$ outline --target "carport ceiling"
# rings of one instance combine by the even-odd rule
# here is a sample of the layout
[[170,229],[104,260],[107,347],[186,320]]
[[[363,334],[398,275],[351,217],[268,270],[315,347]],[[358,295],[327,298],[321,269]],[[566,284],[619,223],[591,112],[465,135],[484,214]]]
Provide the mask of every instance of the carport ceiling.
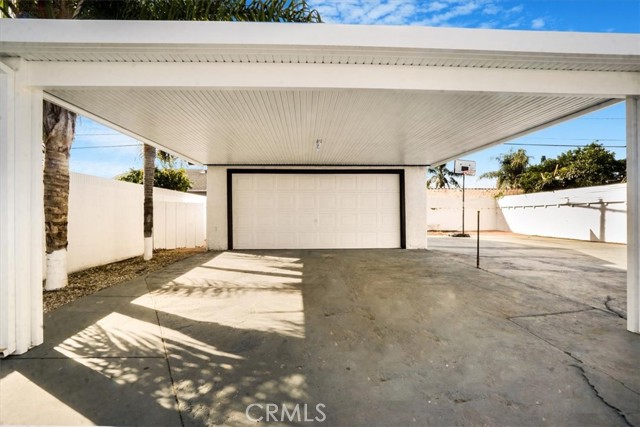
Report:
[[[295,24],[160,22],[34,21],[15,20],[0,28],[0,56],[21,58],[31,66],[31,86],[44,88],[47,98],[106,123],[114,124],[123,131],[202,164],[381,165],[433,164],[510,139],[611,104],[630,94],[640,94],[640,38],[636,35],[536,33],[482,30]],[[323,141],[318,151],[316,141]]]

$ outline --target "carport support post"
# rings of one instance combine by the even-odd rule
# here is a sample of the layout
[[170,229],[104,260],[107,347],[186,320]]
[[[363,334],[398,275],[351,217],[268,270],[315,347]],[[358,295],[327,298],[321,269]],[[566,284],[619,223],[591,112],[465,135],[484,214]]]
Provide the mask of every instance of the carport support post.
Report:
[[26,84],[28,63],[21,60],[0,62],[0,350],[3,356],[13,353],[24,353],[31,347],[43,343],[43,315],[42,292],[44,235],[42,129],[42,114],[43,94],[41,90],[31,89]]
[[640,333],[640,199],[640,96],[629,96],[626,101],[627,147],[627,329],[632,332]]

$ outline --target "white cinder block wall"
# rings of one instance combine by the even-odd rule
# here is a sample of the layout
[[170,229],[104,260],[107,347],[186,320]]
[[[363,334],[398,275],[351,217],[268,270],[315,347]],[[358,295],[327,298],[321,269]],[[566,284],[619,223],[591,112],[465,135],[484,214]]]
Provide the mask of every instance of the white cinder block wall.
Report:
[[[144,250],[143,231],[143,185],[135,184],[81,174],[72,173],[70,183],[68,245],[68,271],[72,272],[140,255]],[[154,248],[159,249],[170,249],[182,247],[196,247],[205,245],[206,197],[162,189],[154,188]]]
[[[405,169],[405,202],[406,248],[411,249],[421,249],[426,248],[426,195],[425,191],[426,167],[407,167],[398,169]],[[226,250],[228,246],[227,213],[227,167],[221,166],[209,166],[207,173],[207,242],[210,250]],[[375,170],[375,168],[367,167],[346,167],[343,169],[360,169]],[[309,168],[295,167],[297,169],[320,170],[328,168],[307,167]],[[396,168],[382,167],[379,169],[394,169]],[[264,167],[268,169],[279,169],[272,167]],[[337,166],[330,169],[342,169]],[[240,169],[235,166],[231,169]],[[294,169],[294,168],[280,168],[284,169]],[[250,169],[257,169],[255,166]]]

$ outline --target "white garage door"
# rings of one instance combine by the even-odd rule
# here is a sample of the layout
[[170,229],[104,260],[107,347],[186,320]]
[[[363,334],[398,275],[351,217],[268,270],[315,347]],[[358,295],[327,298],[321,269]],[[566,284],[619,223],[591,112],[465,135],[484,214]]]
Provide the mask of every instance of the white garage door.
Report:
[[299,249],[348,248],[399,248],[401,244],[400,180],[398,173],[378,174],[349,173],[333,174],[232,173],[232,211],[233,249]]

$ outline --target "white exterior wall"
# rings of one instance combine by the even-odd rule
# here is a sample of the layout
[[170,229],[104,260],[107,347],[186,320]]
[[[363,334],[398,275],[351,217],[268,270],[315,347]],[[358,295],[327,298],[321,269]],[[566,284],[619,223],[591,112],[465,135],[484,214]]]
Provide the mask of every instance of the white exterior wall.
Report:
[[25,353],[30,347],[43,343],[42,280],[42,243],[44,238],[42,125],[43,91],[28,88],[26,81],[29,71],[29,64],[21,60],[7,60],[11,67],[0,61],[0,356]]
[[[461,231],[462,225],[462,189],[430,189],[426,191],[427,197],[427,229],[431,231]],[[490,189],[465,189],[465,231],[477,231],[477,211],[480,210],[480,230],[508,230],[501,210],[498,206],[495,196],[499,191]]]
[[405,167],[405,209],[406,231],[406,249],[425,249],[427,246],[427,236],[426,238],[427,222],[426,210],[427,204],[427,196],[425,191],[427,167]]
[[[207,173],[207,241],[209,250],[228,250],[227,201],[227,169],[241,169],[237,167],[209,166]],[[405,170],[405,209],[406,243],[407,249],[426,249],[426,194],[424,190],[426,175],[426,167],[396,168]],[[319,170],[328,169],[342,169],[338,167],[329,166],[324,168],[306,167],[278,168],[281,169]],[[357,169],[376,170],[372,167],[347,167],[343,169]],[[397,169],[395,168],[382,167],[378,169]],[[264,169],[279,169],[272,167],[264,167]],[[255,166],[250,169],[260,169]]]
[[[68,250],[68,271],[73,272],[87,268],[141,255],[144,249],[143,230],[143,185],[135,184],[80,174],[71,172],[69,209]],[[205,244],[206,197],[158,188],[154,188],[154,249],[170,249],[182,247],[197,247]]]
[[627,243],[627,226],[626,219],[627,203],[626,184],[610,185],[509,196],[502,197],[498,202],[510,231],[522,234],[571,239],[617,243]]

